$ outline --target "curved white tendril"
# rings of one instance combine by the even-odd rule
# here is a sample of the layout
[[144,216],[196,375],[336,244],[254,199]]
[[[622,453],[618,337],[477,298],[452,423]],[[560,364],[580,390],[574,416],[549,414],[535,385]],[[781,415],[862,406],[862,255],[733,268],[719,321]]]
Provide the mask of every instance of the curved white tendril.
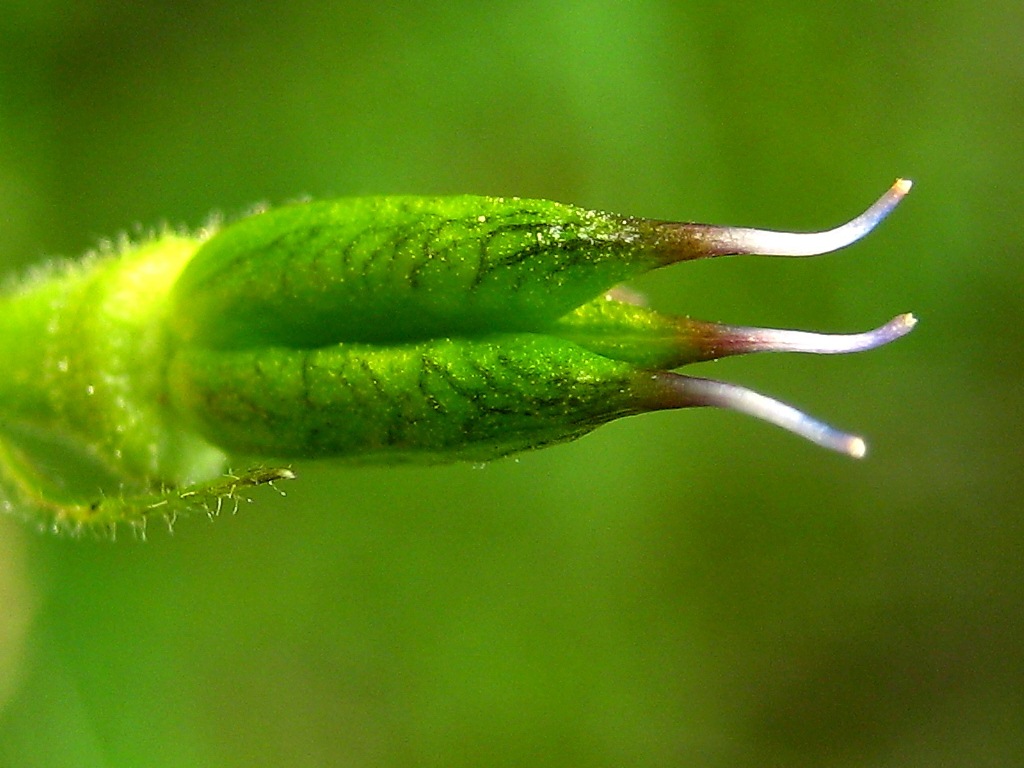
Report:
[[910,180],[900,178],[872,205],[864,213],[843,225],[827,231],[810,233],[795,233],[740,227],[709,227],[701,230],[701,242],[712,246],[719,254],[753,254],[773,256],[807,257],[831,252],[847,246],[866,235],[895,208],[912,187]]
[[917,323],[916,318],[910,313],[896,316],[886,324],[866,332],[847,334],[826,334],[803,331],[720,325],[712,326],[715,345],[727,354],[741,354],[764,351],[821,354],[838,354],[865,351],[887,344],[909,333]]
[[784,403],[741,386],[724,382],[671,373],[667,381],[677,399],[676,407],[705,406],[722,408],[746,414],[783,428],[822,447],[857,458],[864,458],[868,447],[861,437],[840,431]]

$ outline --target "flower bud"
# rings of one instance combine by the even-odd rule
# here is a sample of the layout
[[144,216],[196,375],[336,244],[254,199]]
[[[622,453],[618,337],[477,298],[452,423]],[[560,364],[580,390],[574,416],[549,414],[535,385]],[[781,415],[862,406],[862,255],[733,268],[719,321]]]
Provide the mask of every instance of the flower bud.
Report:
[[171,295],[170,326],[176,336],[168,375],[172,403],[206,438],[229,452],[276,457],[347,457],[364,460],[483,460],[571,439],[617,417],[660,409],[710,405],[738,410],[774,423],[829,448],[861,457],[863,440],[837,432],[782,404],[738,387],[668,372],[689,363],[760,351],[797,351],[824,354],[860,351],[890,342],[914,327],[911,315],[901,315],[872,332],[838,336],[712,324],[660,314],[608,293],[620,282],[677,261],[744,253],[807,256],[842,248],[871,230],[909,190],[911,183],[900,179],[881,199],[853,221],[829,232],[802,234],[635,219],[543,201],[499,198],[364,198],[297,205],[263,213],[230,226],[204,244],[184,270]]
[[[869,332],[841,335],[730,326],[665,315],[643,306],[621,282],[679,261],[743,253],[807,256],[844,247],[870,231],[911,188],[901,179],[860,217],[827,233],[795,234],[631,218],[544,201],[509,198],[364,198],[299,204],[249,216],[218,231],[190,236],[168,232],[73,266],[54,266],[0,295],[0,350],[7,364],[0,386],[0,507],[44,516],[58,530],[131,522],[141,529],[153,513],[171,520],[182,510],[235,508],[247,488],[294,476],[276,462],[307,457],[389,462],[483,460],[574,439],[615,418],[658,410],[703,406],[732,409],[766,420],[830,449],[858,457],[866,451],[863,439],[833,429],[778,401],[735,385],[674,373],[687,364],[752,352],[779,351],[833,354],[871,349],[905,335],[915,322],[904,314]],[[86,466],[84,488],[51,471],[53,450]],[[247,473],[231,474],[229,461],[258,461]]]

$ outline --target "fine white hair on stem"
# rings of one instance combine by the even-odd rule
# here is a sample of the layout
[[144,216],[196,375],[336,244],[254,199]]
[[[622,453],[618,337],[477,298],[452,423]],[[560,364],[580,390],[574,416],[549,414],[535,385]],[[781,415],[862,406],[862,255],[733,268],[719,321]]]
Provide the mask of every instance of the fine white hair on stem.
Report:
[[900,178],[872,205],[863,213],[845,224],[827,231],[806,233],[786,232],[740,227],[695,226],[695,232],[702,246],[715,255],[755,254],[769,256],[807,257],[831,252],[846,247],[864,236],[889,214],[910,190],[913,183],[909,180]]
[[764,351],[779,352],[793,352],[817,354],[840,354],[870,350],[889,343],[909,333],[917,323],[916,318],[910,313],[896,316],[886,324],[866,332],[847,334],[828,334],[803,331],[709,324],[704,331],[712,342],[708,347],[715,357]]
[[841,431],[812,417],[789,405],[741,386],[719,381],[670,373],[657,375],[660,380],[669,387],[669,397],[662,403],[663,407],[697,407],[706,406],[727,409],[746,414],[783,428],[820,446],[856,458],[863,458],[867,450],[866,443],[861,437]]

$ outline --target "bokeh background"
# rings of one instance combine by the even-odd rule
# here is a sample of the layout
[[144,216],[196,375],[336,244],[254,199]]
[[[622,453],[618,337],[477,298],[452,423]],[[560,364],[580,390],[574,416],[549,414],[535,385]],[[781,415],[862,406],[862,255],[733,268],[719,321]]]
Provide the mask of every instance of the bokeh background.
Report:
[[260,202],[374,193],[485,193],[542,197],[643,216],[800,229],[829,227],[858,212],[900,174],[916,180],[914,192],[888,222],[852,250],[815,260],[725,259],[664,270],[639,284],[658,307],[711,320],[852,332],[913,310],[922,320],[912,337],[877,352],[846,358],[766,357],[720,362],[702,370],[777,395],[869,438],[872,453],[862,463],[828,454],[766,425],[723,412],[663,413],[615,423],[576,443],[481,466],[388,469],[304,464],[283,499],[268,490],[234,516],[180,520],[172,535],[153,526],[146,542],[57,539],[13,518],[0,518],[0,764],[7,766],[1024,766],[1024,551],[1022,435],[1024,94],[1024,6],[1017,0],[899,3],[799,0],[780,3],[610,2],[160,2],[6,0],[0,13],[0,251],[7,274],[54,255],[77,255],[116,233],[165,222],[199,227],[213,211],[234,217]]

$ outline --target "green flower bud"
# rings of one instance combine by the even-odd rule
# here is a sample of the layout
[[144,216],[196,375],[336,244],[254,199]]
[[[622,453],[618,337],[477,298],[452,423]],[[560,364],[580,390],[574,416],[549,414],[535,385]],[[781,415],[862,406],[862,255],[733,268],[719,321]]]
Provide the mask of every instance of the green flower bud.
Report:
[[[850,352],[884,344],[910,331],[914,318],[904,314],[872,332],[843,336],[725,326],[660,314],[635,302],[618,284],[656,268],[691,259],[743,253],[804,256],[835,250],[861,237],[892,209],[911,187],[901,179],[863,215],[828,233],[796,234],[630,218],[543,201],[508,198],[366,198],[298,204],[256,214],[210,234],[188,237],[167,233],[117,254],[43,272],[0,298],[8,377],[0,385],[0,478],[9,506],[42,509],[60,526],[145,519],[156,510],[168,515],[189,507],[218,508],[242,488],[291,476],[287,470],[256,469],[237,477],[224,475],[230,458],[263,461],[334,457],[365,461],[482,461],[579,437],[614,418],[662,409],[709,405],[747,412],[853,457],[864,455],[863,440],[832,429],[781,403],[736,386],[671,372],[689,363],[756,351]],[[117,478],[118,491],[90,502],[60,497],[29,446],[40,435],[61,440]]]

